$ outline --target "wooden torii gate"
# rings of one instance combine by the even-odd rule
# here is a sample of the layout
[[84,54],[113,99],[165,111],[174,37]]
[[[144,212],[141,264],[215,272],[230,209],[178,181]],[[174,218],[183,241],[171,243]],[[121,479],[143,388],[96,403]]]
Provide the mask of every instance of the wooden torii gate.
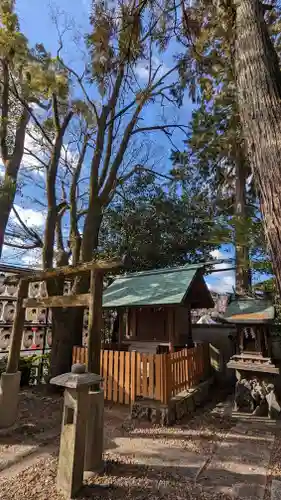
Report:
[[[9,353],[6,371],[0,381],[0,427],[6,427],[13,424],[16,419],[17,413],[17,403],[19,388],[19,382],[16,378],[19,362],[26,308],[31,308],[44,307],[49,308],[60,307],[64,308],[71,307],[89,307],[88,336],[88,359],[87,368],[89,372],[100,373],[100,360],[101,338],[103,282],[104,273],[116,271],[125,265],[125,259],[121,260],[103,260],[90,262],[76,266],[66,266],[57,268],[53,270],[40,271],[19,277],[19,281],[18,294],[12,332],[12,338]],[[89,293],[77,295],[53,296],[38,299],[28,298],[28,289],[31,282],[44,281],[61,277],[65,278],[82,275],[90,272],[90,289]],[[18,276],[14,276],[6,280],[10,282]],[[13,383],[13,374],[15,378]],[[5,384],[6,379],[7,387]]]

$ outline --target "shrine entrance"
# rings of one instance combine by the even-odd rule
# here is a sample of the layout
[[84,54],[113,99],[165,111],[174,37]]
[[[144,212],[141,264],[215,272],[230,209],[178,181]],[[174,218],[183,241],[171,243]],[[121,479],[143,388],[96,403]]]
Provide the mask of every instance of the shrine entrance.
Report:
[[[20,384],[20,373],[18,369],[22,339],[26,308],[33,308],[44,307],[52,308],[85,307],[89,308],[88,333],[88,350],[87,371],[99,374],[100,370],[100,360],[102,313],[103,278],[105,273],[117,271],[121,268],[125,266],[125,259],[122,260],[94,261],[76,266],[66,266],[57,268],[53,270],[41,271],[23,276],[19,277],[18,295],[12,332],[12,337],[6,372],[2,374],[0,382],[0,429],[13,425],[17,417],[18,396]],[[29,283],[36,282],[46,281],[57,278],[68,278],[86,274],[90,274],[90,288],[89,293],[77,295],[53,296],[36,299],[28,297]],[[14,280],[18,280],[18,276],[14,276],[7,279],[10,283]]]

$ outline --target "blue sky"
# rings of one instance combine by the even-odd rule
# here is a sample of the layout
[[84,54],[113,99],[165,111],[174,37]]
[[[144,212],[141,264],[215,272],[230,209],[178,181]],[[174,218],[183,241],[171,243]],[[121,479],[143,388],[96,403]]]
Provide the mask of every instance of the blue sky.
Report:
[[[53,12],[59,13],[60,24],[67,23],[74,26],[75,33],[86,33],[89,29],[88,16],[91,0],[81,0],[77,1],[65,0],[56,1],[42,0],[16,0],[16,10],[20,21],[21,29],[28,39],[31,45],[42,42],[49,51],[55,54],[58,46],[58,36],[56,27],[51,18]],[[33,206],[27,196],[24,200],[18,196],[17,205],[23,218],[33,227],[43,227],[44,221],[44,213]],[[224,271],[208,277],[207,282],[218,291],[232,291],[234,283],[234,273],[230,271]],[[64,58],[76,68],[79,68],[80,57],[73,42],[73,31],[65,34],[65,43]],[[163,156],[163,168],[170,168],[169,158],[171,147],[170,142],[161,134],[156,134],[155,146]],[[18,263],[20,258],[22,264],[35,264],[38,258],[26,254],[19,257],[19,252],[11,253],[10,249],[6,249],[3,256],[4,261]],[[187,124],[191,116],[193,106],[187,97],[185,97],[184,106],[176,112],[179,122]],[[234,256],[231,247],[223,247],[214,253],[214,257],[221,258]],[[183,145],[183,136],[180,132],[173,135],[173,141],[180,149]],[[167,68],[173,65],[172,57],[168,53],[163,61]],[[145,125],[151,124],[151,113],[149,109],[144,116]],[[175,109],[167,109],[167,119],[174,119]],[[230,264],[217,264],[222,270]],[[145,72],[145,69],[140,67],[140,72]],[[29,188],[25,193],[28,197],[30,188]]]
[[47,49],[54,52],[57,48],[57,34],[56,29],[51,20],[52,11],[56,11],[58,8],[61,13],[65,12],[67,17],[74,20],[77,27],[84,31],[88,29],[89,27],[88,15],[90,6],[90,0],[81,0],[77,1],[69,0],[59,0],[59,2],[50,2],[47,0],[17,0],[16,5],[16,10],[18,14],[22,31],[26,34],[32,45],[41,41],[45,44]]

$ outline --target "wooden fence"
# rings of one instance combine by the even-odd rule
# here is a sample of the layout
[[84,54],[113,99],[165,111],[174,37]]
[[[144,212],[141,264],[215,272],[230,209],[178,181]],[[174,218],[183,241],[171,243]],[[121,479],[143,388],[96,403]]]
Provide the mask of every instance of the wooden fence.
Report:
[[[106,350],[101,350],[101,369],[100,373],[104,380],[104,392],[106,400],[124,404],[128,404],[134,401],[139,396],[156,400],[166,405],[170,398],[182,391],[193,387],[209,376],[210,363],[209,360],[209,344],[201,344],[191,349],[186,349],[170,354],[148,354],[144,353]],[[79,347],[74,347],[73,354],[73,363],[87,363],[87,348]]]

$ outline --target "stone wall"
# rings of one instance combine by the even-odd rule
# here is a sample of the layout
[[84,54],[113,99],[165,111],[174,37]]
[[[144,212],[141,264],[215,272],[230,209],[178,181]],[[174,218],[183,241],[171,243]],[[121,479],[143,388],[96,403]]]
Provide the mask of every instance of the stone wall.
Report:
[[216,377],[219,381],[225,382],[225,380],[232,381],[235,377],[234,370],[227,368],[227,364],[232,355],[235,354],[235,343],[231,338],[235,339],[236,335],[236,328],[230,325],[217,325],[193,324],[192,327],[193,340],[196,342],[208,342],[210,345],[210,355],[211,365],[214,370]]
[[196,408],[201,406],[212,397],[211,387],[214,382],[214,378],[212,377],[191,389],[183,391],[170,399],[168,405],[165,405],[151,399],[145,398],[137,398],[131,409],[131,418],[133,419],[150,421],[155,424],[159,424],[164,426],[168,425],[172,425],[176,422],[181,420],[184,416],[189,415],[191,416],[196,410]]

